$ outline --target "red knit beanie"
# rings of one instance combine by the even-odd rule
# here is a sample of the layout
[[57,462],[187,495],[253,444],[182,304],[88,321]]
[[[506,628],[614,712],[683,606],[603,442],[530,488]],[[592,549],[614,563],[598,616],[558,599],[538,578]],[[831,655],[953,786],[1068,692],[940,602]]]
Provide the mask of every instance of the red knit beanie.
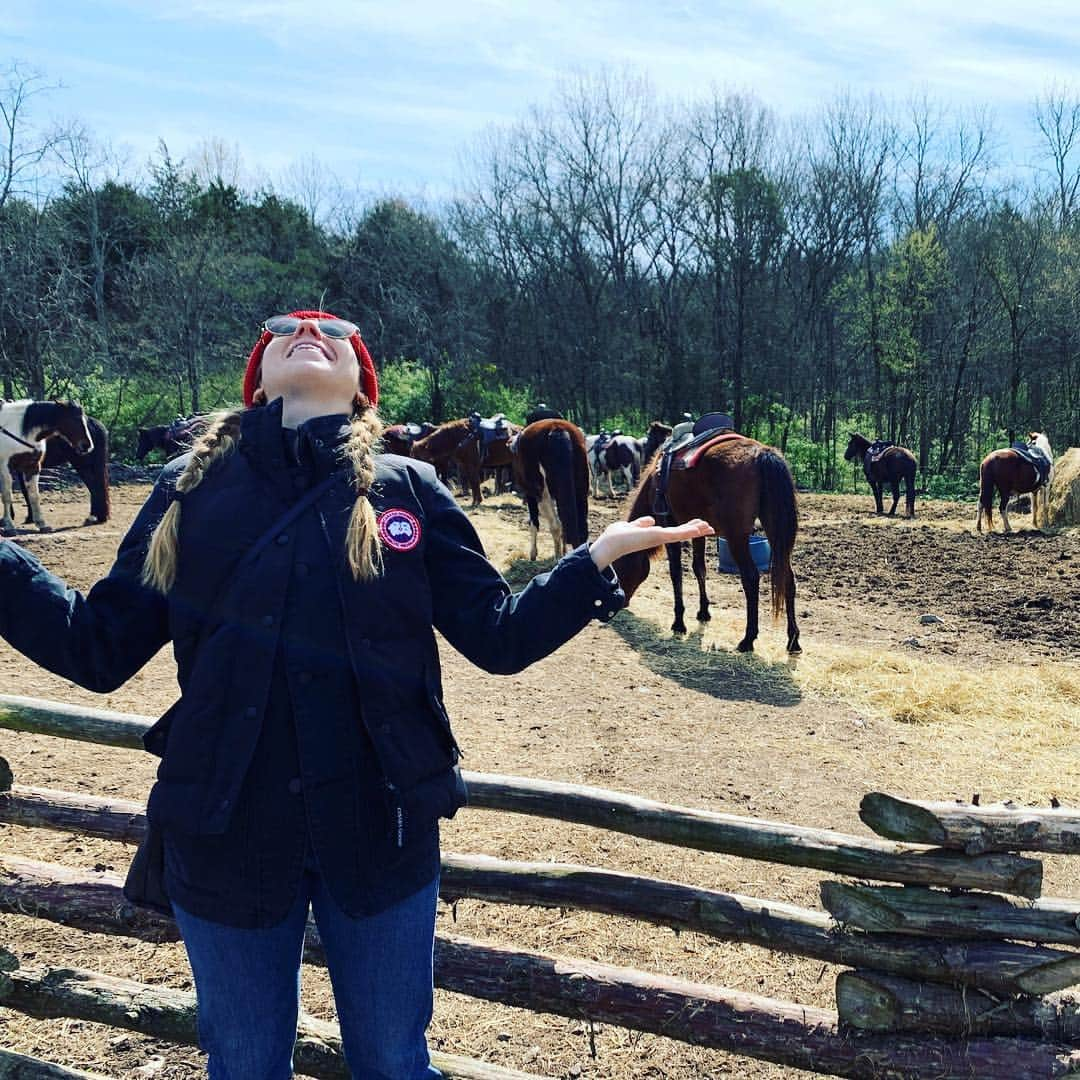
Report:
[[[349,338],[360,365],[360,387],[374,408],[378,402],[378,386],[375,368],[371,357],[358,332]],[[259,384],[262,357],[266,346],[274,337],[265,330],[253,348],[248,359],[243,381],[243,404],[249,408],[253,403],[253,396]],[[340,317],[327,312],[307,310],[289,312],[290,316],[302,319],[335,319]]]

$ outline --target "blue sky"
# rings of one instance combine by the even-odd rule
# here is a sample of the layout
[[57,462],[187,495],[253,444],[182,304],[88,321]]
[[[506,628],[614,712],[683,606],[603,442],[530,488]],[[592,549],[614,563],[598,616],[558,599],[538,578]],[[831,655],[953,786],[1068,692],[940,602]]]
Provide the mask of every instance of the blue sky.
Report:
[[606,66],[645,74],[660,96],[683,100],[706,96],[712,88],[750,90],[785,117],[805,114],[843,90],[901,99],[924,91],[951,107],[989,106],[1010,155],[1027,161],[1036,138],[1030,128],[1031,102],[1051,82],[1080,84],[1080,22],[1074,4],[1055,1],[868,2],[651,0],[478,0],[474,2],[318,0],[0,0],[0,65],[19,58],[64,84],[46,106],[51,113],[81,119],[97,137],[126,149],[137,172],[162,138],[181,157],[210,136],[238,149],[248,177],[278,178],[292,162],[315,156],[345,182],[368,191],[441,197],[453,186],[459,154],[487,125],[511,123],[550,98],[561,77]]

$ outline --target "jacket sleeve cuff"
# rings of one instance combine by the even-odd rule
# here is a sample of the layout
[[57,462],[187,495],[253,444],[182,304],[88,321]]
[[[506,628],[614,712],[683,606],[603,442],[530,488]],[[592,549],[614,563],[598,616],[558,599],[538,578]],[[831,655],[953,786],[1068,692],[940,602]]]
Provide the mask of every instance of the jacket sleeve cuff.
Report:
[[587,542],[575,549],[564,557],[563,562],[573,568],[581,583],[583,597],[592,617],[604,622],[610,621],[618,611],[627,605],[627,599],[613,567],[609,566],[602,571],[598,569],[590,554]]

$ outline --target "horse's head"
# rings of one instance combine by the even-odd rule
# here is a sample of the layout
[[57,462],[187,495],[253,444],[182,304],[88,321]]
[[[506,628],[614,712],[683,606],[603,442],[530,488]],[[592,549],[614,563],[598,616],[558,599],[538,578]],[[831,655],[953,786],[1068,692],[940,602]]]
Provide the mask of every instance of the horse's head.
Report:
[[672,433],[672,428],[658,421],[652,421],[648,427],[642,449],[642,462],[647,463],[653,455]]
[[851,461],[865,453],[870,444],[864,437],[857,433],[853,433],[850,437],[849,442],[844,454],[844,460]]
[[136,459],[142,461],[151,450],[163,448],[163,439],[168,427],[162,424],[148,429],[138,428],[138,441],[136,451]]
[[76,453],[87,454],[93,449],[93,441],[87,423],[87,419],[83,408],[74,402],[54,402],[53,426],[57,434],[69,444]]
[[1028,444],[1038,448],[1043,451],[1052,463],[1053,455],[1048,439],[1044,433],[1033,431],[1029,433]]

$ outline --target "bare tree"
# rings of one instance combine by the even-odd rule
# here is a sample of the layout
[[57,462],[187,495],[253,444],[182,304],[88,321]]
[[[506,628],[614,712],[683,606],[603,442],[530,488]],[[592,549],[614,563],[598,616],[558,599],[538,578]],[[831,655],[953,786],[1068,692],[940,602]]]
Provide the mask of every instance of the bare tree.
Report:
[[1034,119],[1045,143],[1045,148],[1050,157],[1058,226],[1063,232],[1071,221],[1076,208],[1080,181],[1080,100],[1074,90],[1053,83],[1034,104]]
[[35,99],[56,89],[58,84],[48,82],[42,73],[16,60],[0,72],[0,210],[11,197],[36,196],[37,168],[62,136],[62,131],[42,131],[32,123],[32,111]]

